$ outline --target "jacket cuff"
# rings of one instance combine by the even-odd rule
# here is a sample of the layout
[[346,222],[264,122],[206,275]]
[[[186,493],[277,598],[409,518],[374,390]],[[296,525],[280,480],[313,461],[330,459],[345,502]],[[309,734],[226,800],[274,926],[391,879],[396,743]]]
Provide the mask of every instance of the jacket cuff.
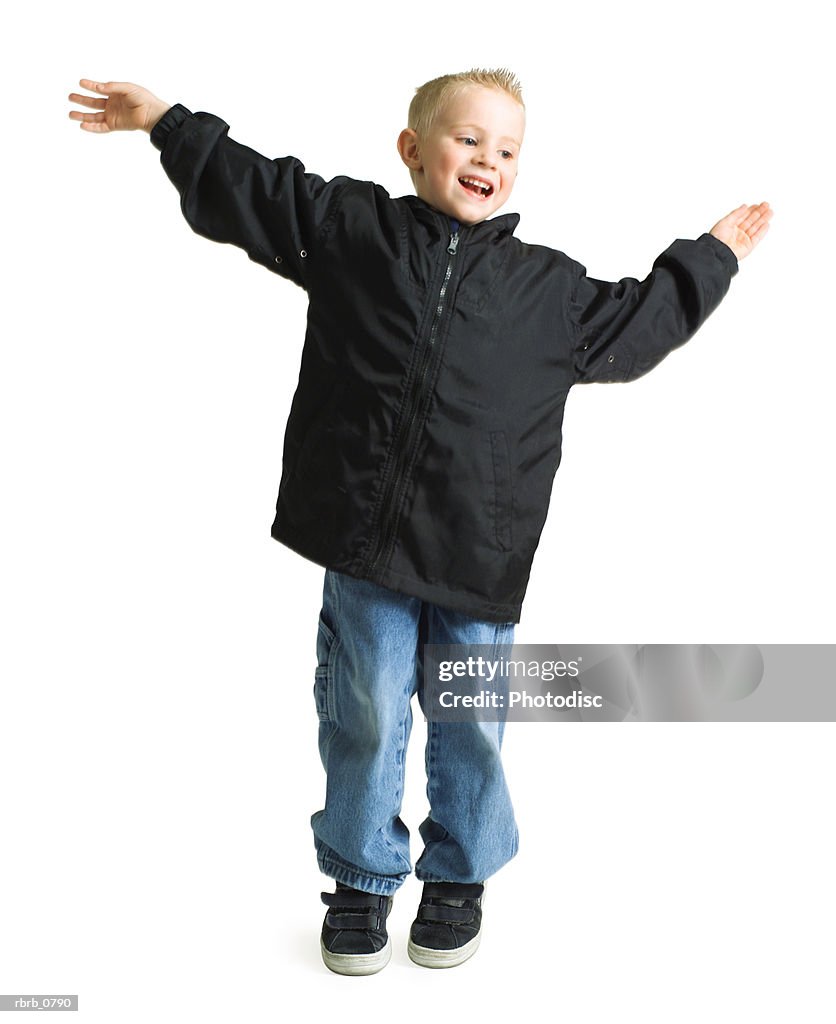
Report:
[[178,103],[172,106],[156,123],[150,134],[150,141],[158,150],[162,151],[169,134],[183,123],[187,118],[192,116],[192,112],[184,106]]
[[704,233],[697,240],[701,242],[704,241],[712,248],[715,253],[728,268],[732,276],[737,273],[739,268],[737,258],[732,250],[728,245],[709,233]]

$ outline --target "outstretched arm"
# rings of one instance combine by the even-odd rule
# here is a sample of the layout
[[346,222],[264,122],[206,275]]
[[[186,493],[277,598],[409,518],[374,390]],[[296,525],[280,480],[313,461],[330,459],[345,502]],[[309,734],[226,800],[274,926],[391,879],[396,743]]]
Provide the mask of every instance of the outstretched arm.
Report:
[[753,205],[742,205],[717,222],[711,230],[694,241],[678,240],[656,259],[651,274],[643,282],[628,277],[614,283],[589,278],[581,266],[570,306],[570,318],[576,335],[575,362],[578,382],[633,380],[649,371],[671,351],[689,339],[722,300],[741,260],[750,253],[766,234],[773,213],[767,202]]
[[98,133],[140,129],[149,133],[152,144],[161,152],[162,166],[180,194],[182,212],[194,231],[214,241],[232,244],[244,249],[253,261],[303,287],[308,287],[310,255],[315,256],[317,247],[322,243],[339,195],[350,179],[342,177],[327,181],[305,170],[303,163],[292,156],[270,159],[228,137],[228,125],[215,115],[203,112],[194,113],[180,104],[170,105],[139,85],[126,82],[98,82],[81,78],[80,85],[99,95],[70,94],[70,99],[97,112],[70,111],[70,118],[79,121],[81,129]]
[[712,227],[709,233],[730,247],[739,261],[750,254],[757,244],[765,237],[773,212],[767,201],[756,205],[743,204],[720,220]]
[[574,325],[576,381],[583,383],[634,380],[656,366],[667,354],[690,338],[722,300],[738,267],[736,256],[731,247],[708,232],[694,240],[678,239],[655,260],[650,275],[641,281],[629,277],[612,282],[590,278],[580,266],[569,307],[569,320]]
[[171,106],[142,87],[130,82],[113,82],[101,83],[87,79],[80,79],[79,86],[100,95],[93,97],[71,92],[68,98],[72,102],[94,109],[96,114],[73,110],[69,112],[70,119],[80,121],[80,129],[94,133],[107,133],[120,130],[143,130],[150,133],[159,119]]

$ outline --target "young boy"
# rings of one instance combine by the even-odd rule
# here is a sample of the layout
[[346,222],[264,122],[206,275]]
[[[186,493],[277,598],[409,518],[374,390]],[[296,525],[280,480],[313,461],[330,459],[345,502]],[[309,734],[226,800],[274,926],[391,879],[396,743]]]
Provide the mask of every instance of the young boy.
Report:
[[[695,241],[677,240],[656,260],[646,280],[598,281],[561,252],[516,240],[514,213],[487,220],[505,204],[513,189],[526,121],[519,84],[508,71],[475,71],[436,79],[418,89],[397,147],[418,195],[392,199],[379,185],[340,177],[326,182],[290,157],[270,160],[228,138],[228,125],[215,116],[169,105],[132,83],[80,81],[95,97],[72,93],[70,99],[98,112],[69,114],[89,132],[144,128],[181,196],[182,211],[195,232],[244,248],[252,260],[307,289],[310,305],[300,375],[286,430],[282,475],[272,536],[327,569],[318,628],[314,694],[320,723],[319,748],[327,776],[326,807],[311,817],[319,865],[337,884],[322,928],[321,949],[326,966],[341,974],[372,974],[387,964],[391,950],[386,924],[393,896],[411,869],[407,829],[399,817],[413,694],[422,695],[422,651],[424,643],[511,644],[559,461],[563,405],[573,383],[635,380],[690,337],[724,297],[738,264],[765,235],[771,215],[768,203],[739,207]],[[426,884],[407,947],[412,961],[428,967],[450,967],[469,959],[479,944],[484,884],[517,851],[517,830],[500,760],[502,723],[429,722],[426,756],[430,813],[419,829],[425,846],[414,872]]]

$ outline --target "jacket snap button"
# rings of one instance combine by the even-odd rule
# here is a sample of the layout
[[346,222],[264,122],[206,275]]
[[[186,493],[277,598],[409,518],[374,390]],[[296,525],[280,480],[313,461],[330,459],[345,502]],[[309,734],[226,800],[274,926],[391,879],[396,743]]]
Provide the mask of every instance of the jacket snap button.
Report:
[[300,251],[300,257],[303,258],[307,257],[307,251],[303,249],[303,250]]
[[282,263],[283,261],[282,257],[278,254],[275,258],[275,262],[278,264]]
[[610,355],[608,358],[608,362],[610,363],[614,362],[614,355]]

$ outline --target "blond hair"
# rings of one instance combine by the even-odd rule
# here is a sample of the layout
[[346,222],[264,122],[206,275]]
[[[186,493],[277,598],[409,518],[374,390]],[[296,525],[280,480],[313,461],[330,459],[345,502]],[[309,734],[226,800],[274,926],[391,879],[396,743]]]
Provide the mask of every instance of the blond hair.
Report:
[[524,110],[521,86],[517,78],[509,69],[473,69],[469,71],[441,76],[426,83],[418,88],[410,104],[408,115],[408,127],[414,130],[419,136],[424,135],[430,130],[440,112],[450,99],[464,88],[473,85],[497,89],[505,92],[520,104]]

